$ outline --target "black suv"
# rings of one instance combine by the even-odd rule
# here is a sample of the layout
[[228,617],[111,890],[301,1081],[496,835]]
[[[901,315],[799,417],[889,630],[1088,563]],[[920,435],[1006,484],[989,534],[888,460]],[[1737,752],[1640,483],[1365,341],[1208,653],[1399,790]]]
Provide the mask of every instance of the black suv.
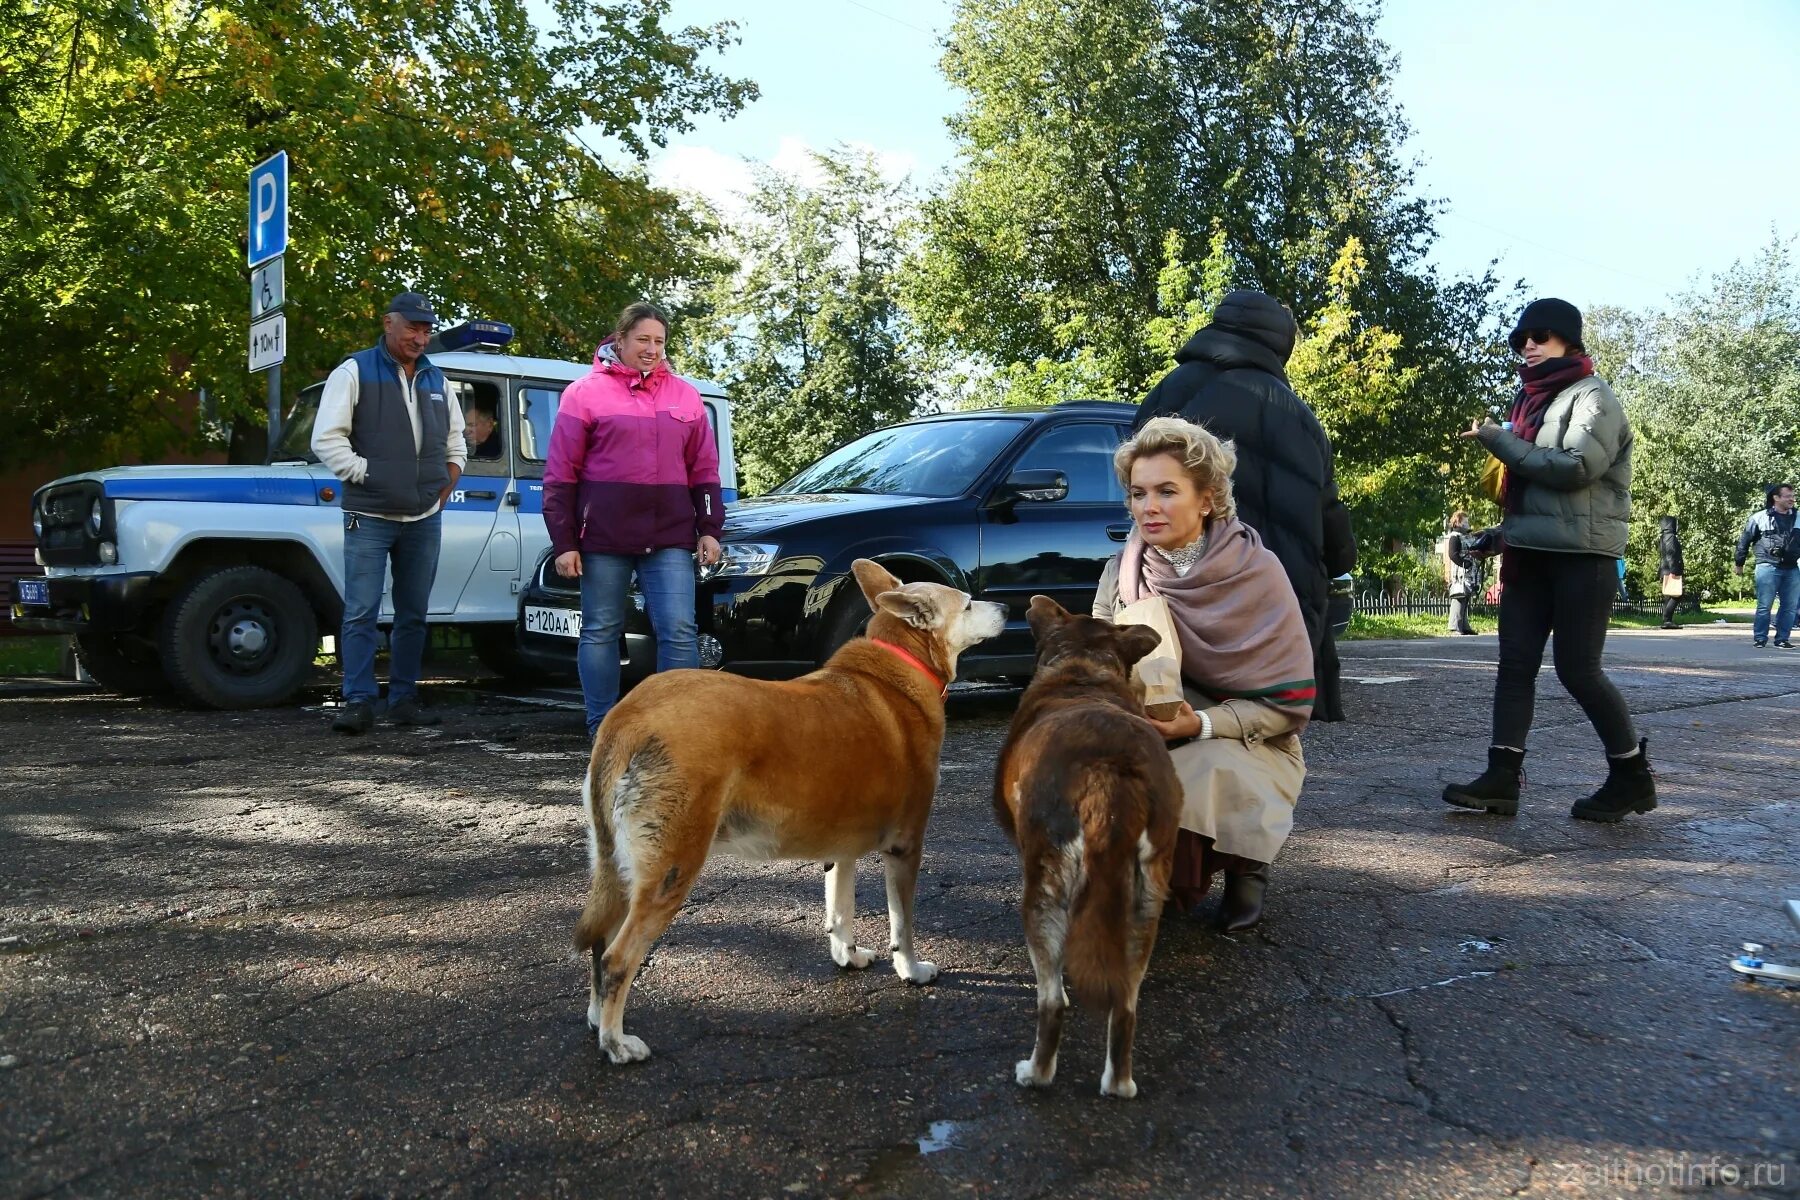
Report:
[[[753,676],[782,677],[811,671],[862,629],[871,614],[848,572],[853,560],[864,557],[880,562],[903,581],[936,581],[1008,607],[1003,635],[973,648],[958,665],[961,678],[1027,677],[1034,667],[1033,642],[1023,616],[1031,595],[1047,594],[1072,611],[1088,612],[1102,567],[1126,539],[1132,526],[1111,459],[1129,429],[1136,406],[1101,401],[937,414],[878,430],[831,452],[770,493],[730,505],[724,527],[724,561],[699,575],[698,612],[703,662]],[[521,595],[520,645],[523,653],[545,666],[569,669],[580,625],[578,587],[558,575],[546,557]],[[654,666],[654,643],[640,604],[626,628],[626,674],[640,675]]]

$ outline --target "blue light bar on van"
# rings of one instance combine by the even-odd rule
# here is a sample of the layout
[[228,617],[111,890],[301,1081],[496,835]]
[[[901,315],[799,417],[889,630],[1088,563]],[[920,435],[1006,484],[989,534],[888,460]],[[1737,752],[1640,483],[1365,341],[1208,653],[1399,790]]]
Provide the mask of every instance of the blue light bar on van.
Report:
[[514,330],[509,324],[493,321],[469,320],[445,328],[435,336],[433,349],[444,352],[472,349],[497,349],[508,344],[514,338]]

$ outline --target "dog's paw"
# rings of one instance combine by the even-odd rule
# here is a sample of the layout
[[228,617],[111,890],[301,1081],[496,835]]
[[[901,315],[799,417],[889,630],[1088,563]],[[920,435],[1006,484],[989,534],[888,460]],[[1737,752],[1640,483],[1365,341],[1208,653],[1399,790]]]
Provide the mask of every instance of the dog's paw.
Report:
[[631,1035],[621,1034],[615,1039],[610,1039],[602,1034],[599,1039],[599,1047],[614,1064],[621,1064],[642,1061],[648,1058],[652,1052],[642,1039]]
[[838,966],[852,969],[863,969],[869,966],[875,956],[871,949],[852,945],[844,945],[833,942],[831,950],[833,960]]
[[1028,1058],[1015,1063],[1015,1080],[1018,1085],[1024,1087],[1047,1087],[1053,1082],[1054,1070],[1041,1077],[1036,1073],[1032,1059]]
[[598,1001],[591,1001],[586,1013],[587,1026],[598,1033],[601,1025],[601,1009]]
[[915,960],[905,963],[896,960],[895,966],[897,974],[907,982],[916,985],[929,984],[938,977],[939,971],[938,967],[929,961]]
[[1109,1068],[1103,1075],[1100,1090],[1101,1096],[1111,1096],[1127,1100],[1135,1098],[1138,1090],[1134,1080],[1128,1078],[1122,1081],[1115,1082]]

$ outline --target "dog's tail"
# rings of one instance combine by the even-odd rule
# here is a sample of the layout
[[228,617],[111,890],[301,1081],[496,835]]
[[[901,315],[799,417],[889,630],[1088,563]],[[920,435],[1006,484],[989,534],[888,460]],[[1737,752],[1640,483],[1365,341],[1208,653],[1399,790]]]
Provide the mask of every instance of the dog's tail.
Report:
[[1081,877],[1071,903],[1065,955],[1065,972],[1069,988],[1079,1003],[1098,1012],[1108,1012],[1129,993],[1145,898],[1146,815],[1135,774],[1129,770],[1089,769],[1071,797],[1081,824]]
[[630,756],[614,743],[608,743],[593,757],[583,782],[582,799],[588,841],[591,873],[590,894],[574,931],[573,944],[577,954],[597,948],[604,953],[605,944],[622,922],[629,905],[617,855],[617,835],[614,825],[614,793],[628,769]]

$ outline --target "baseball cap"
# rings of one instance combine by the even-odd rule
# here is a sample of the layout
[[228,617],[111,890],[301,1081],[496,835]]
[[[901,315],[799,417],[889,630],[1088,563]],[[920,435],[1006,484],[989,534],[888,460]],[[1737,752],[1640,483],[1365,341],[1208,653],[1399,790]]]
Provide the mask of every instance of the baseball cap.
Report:
[[428,299],[421,294],[409,291],[400,293],[394,296],[387,311],[401,315],[407,320],[432,323],[436,323],[437,317]]

